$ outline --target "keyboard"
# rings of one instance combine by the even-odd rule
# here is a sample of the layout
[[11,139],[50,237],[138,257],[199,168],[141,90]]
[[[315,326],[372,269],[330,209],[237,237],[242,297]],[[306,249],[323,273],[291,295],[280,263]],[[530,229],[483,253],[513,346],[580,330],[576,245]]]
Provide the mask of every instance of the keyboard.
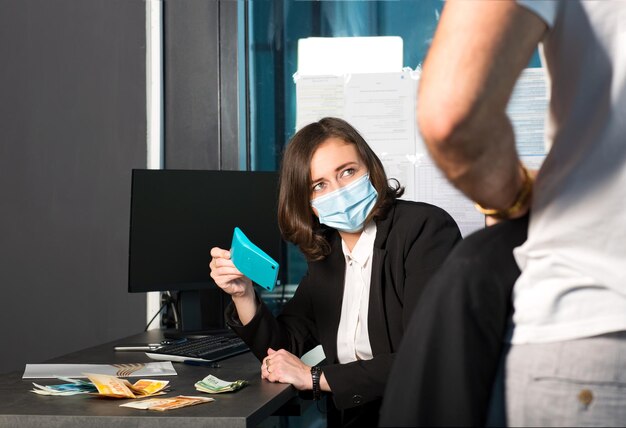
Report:
[[184,338],[162,346],[157,349],[146,353],[147,356],[156,360],[175,361],[180,362],[188,361],[211,362],[220,360],[249,351],[248,347],[239,337],[215,335],[209,335],[199,338]]

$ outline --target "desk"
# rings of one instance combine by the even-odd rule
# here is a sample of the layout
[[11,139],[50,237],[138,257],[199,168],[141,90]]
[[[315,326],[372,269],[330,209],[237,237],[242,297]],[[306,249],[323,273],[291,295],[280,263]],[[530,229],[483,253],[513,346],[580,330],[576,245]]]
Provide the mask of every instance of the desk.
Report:
[[[175,428],[198,427],[254,427],[296,396],[298,392],[290,385],[270,383],[260,379],[260,363],[250,352],[220,362],[221,368],[211,368],[174,363],[178,376],[161,377],[168,380],[173,391],[165,396],[186,395],[201,395],[215,398],[215,402],[163,412],[123,408],[118,406],[128,400],[99,399],[82,395],[64,397],[42,396],[29,392],[34,379],[22,380],[23,371],[0,375],[0,427],[126,427]],[[146,362],[152,361],[142,352],[114,352],[113,345],[128,343],[155,343],[163,339],[161,331],[151,331],[120,340],[73,353],[51,360],[46,363],[99,363],[104,364]],[[209,374],[228,380],[246,379],[251,384],[236,393],[211,395],[201,393],[195,390],[194,383]],[[43,384],[56,383],[51,379],[37,381]]]

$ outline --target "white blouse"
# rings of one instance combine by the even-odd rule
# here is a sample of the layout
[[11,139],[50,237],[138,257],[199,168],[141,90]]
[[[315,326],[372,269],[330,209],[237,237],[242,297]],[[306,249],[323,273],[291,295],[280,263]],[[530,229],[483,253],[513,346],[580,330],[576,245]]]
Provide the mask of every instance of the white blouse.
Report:
[[368,331],[368,312],[371,278],[373,251],[373,247],[377,229],[375,224],[372,220],[364,229],[351,253],[342,239],[342,248],[346,261],[346,267],[343,298],[340,321],[337,334],[337,355],[340,363],[346,363],[358,360],[367,360],[373,358]]

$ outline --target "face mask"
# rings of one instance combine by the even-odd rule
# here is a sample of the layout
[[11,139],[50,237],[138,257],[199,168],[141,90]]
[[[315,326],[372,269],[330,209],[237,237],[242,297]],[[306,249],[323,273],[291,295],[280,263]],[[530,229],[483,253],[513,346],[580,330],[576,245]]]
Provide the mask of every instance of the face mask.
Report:
[[373,208],[376,202],[377,194],[376,190],[369,179],[369,173],[346,186],[312,200],[311,205],[318,211],[319,221],[323,224],[343,232],[357,232],[363,229],[365,221],[367,217]]

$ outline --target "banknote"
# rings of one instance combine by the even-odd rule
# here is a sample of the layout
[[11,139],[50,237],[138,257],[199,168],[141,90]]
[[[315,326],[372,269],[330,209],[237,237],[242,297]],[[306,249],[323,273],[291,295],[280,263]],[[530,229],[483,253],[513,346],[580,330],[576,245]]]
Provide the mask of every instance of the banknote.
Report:
[[83,380],[64,377],[58,377],[58,379],[69,383],[53,385],[41,385],[33,382],[34,387],[31,391],[40,395],[61,396],[65,396],[92,393],[96,393],[97,389],[91,382]]
[[96,395],[118,398],[136,398],[135,394],[131,391],[129,382],[113,376],[85,373],[89,379],[96,387],[98,391]]
[[31,391],[40,395],[61,396],[67,396],[81,394],[93,393],[98,392],[94,385],[87,386],[72,384],[49,385],[47,386],[41,385],[33,382],[34,387]]
[[122,404],[119,407],[124,407],[148,410],[165,411],[179,408],[204,403],[213,401],[215,399],[211,398],[192,396],[176,396],[178,397],[162,398],[154,398]]
[[194,386],[198,391],[215,394],[216,393],[231,392],[236,391],[242,388],[248,384],[248,382],[244,380],[238,380],[233,382],[229,381],[222,380],[212,375],[209,375],[202,380],[197,382],[196,382]]
[[89,380],[94,384],[98,392],[94,395],[116,398],[135,398],[161,394],[169,383],[169,381],[141,379],[132,384],[126,379],[119,379],[115,376],[103,375],[99,374],[85,373]]
[[154,380],[146,379],[140,379],[132,385],[131,389],[136,393],[143,396],[147,396],[156,394],[162,391],[169,383],[169,381]]

